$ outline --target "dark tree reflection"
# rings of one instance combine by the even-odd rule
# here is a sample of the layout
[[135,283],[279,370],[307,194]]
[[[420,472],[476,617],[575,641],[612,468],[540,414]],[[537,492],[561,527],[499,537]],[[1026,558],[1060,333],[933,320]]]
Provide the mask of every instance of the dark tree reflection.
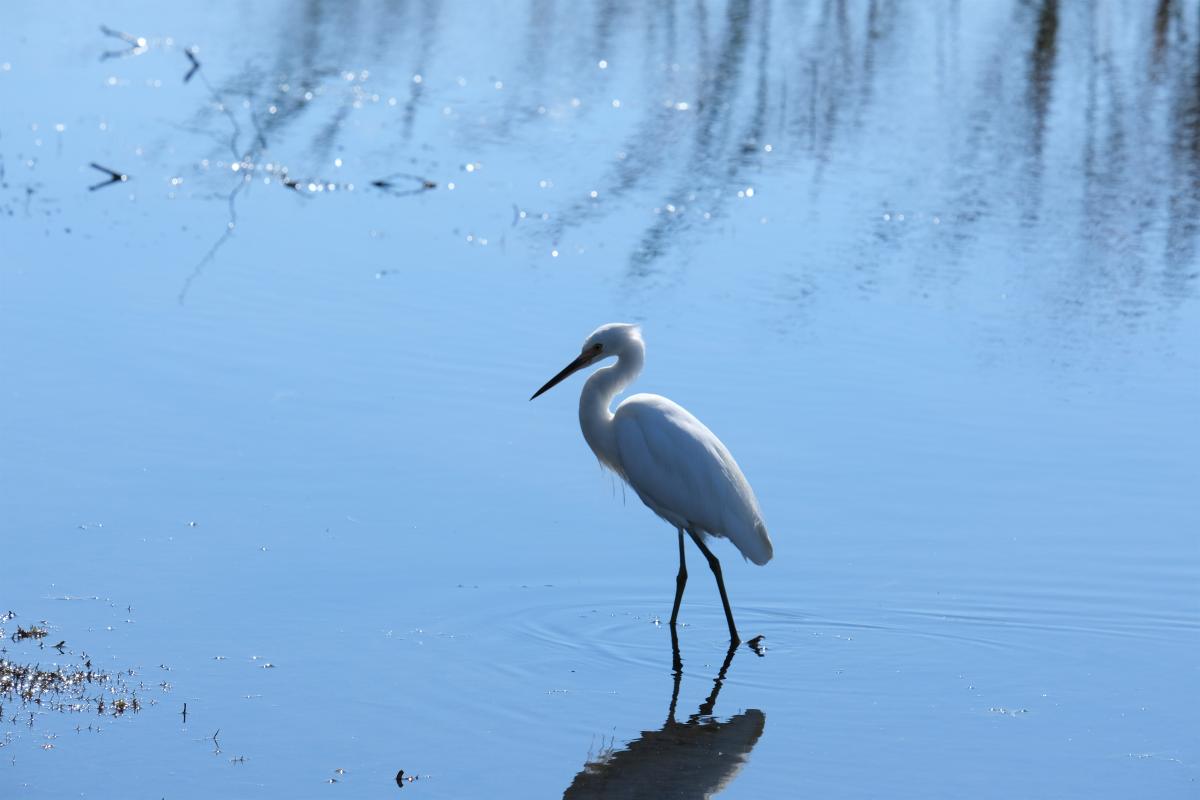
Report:
[[[1091,274],[1070,276],[1075,300],[1084,306],[1107,292],[1134,292],[1144,304],[1148,286],[1173,299],[1191,292],[1200,212],[1200,8],[1173,0],[1064,5],[1057,0],[1012,0],[1007,4],[963,4],[958,0],[820,0],[811,4],[750,0],[653,2],[537,0],[501,11],[436,0],[336,3],[310,0],[280,13],[269,47],[232,61],[205,54],[208,93],[189,125],[219,143],[203,157],[240,162],[241,174],[216,171],[214,180],[231,184],[286,167],[296,188],[328,186],[327,165],[338,149],[367,141],[377,174],[360,176],[360,186],[387,174],[461,162],[479,156],[555,172],[571,188],[537,195],[537,214],[519,214],[531,201],[513,181],[494,190],[495,216],[508,219],[517,205],[516,232],[546,252],[573,238],[599,238],[616,248],[633,284],[668,270],[686,272],[686,253],[738,212],[739,191],[765,180],[776,186],[780,214],[793,220],[817,217],[830,207],[854,205],[860,226],[897,202],[919,203],[922,214],[949,223],[930,246],[942,271],[925,266],[922,281],[960,273],[972,245],[1010,222],[1033,241],[1075,225],[1079,251],[1070,256]],[[871,241],[855,240],[850,268],[868,270],[901,241],[883,230]],[[352,138],[365,117],[371,119],[371,137]]]

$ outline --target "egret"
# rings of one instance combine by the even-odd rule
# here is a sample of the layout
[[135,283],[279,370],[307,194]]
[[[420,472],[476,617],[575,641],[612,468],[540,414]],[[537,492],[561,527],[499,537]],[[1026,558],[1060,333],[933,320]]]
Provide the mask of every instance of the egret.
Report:
[[728,538],[746,559],[763,566],[773,557],[773,548],[755,494],[728,449],[709,429],[683,407],[662,396],[642,393],[629,396],[612,412],[610,402],[642,372],[645,349],[639,326],[612,322],[598,328],[585,340],[580,355],[532,395],[531,401],[577,371],[614,356],[617,363],[597,370],[587,379],[580,397],[579,416],[583,437],[601,463],[629,484],[647,507],[678,530],[679,569],[670,626],[675,627],[687,576],[684,540],[685,531],[701,551],[715,577],[733,645],[740,641],[728,600],[719,561],[706,544],[708,537]]

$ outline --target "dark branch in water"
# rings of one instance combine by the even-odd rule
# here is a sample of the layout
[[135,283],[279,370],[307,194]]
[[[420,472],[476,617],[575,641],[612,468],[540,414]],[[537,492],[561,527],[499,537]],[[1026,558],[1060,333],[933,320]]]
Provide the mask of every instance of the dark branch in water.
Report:
[[144,37],[136,37],[130,34],[112,29],[105,25],[100,25],[100,31],[106,36],[119,39],[128,45],[127,49],[105,51],[101,56],[101,61],[112,59],[140,55],[148,50],[148,40]]
[[188,59],[192,66],[183,78],[183,83],[188,83],[194,76],[201,66],[194,53],[191,48],[184,49],[184,54]]
[[213,260],[220,249],[232,236],[236,227],[237,220],[236,201],[237,196],[248,184],[244,181],[239,181],[230,194],[228,198],[229,218],[225,230],[196,265],[186,279],[177,299],[180,305],[184,304],[192,283],[202,274],[205,267]]
[[[371,185],[393,196],[409,196],[437,188],[437,183],[419,176],[407,173],[394,173],[383,178],[371,181]],[[396,179],[403,179],[406,183],[410,181],[415,183],[408,188],[403,188],[396,183]]]
[[93,168],[108,175],[109,179],[95,184],[89,187],[89,191],[93,191],[116,183],[127,182],[129,178],[128,174],[121,173],[93,162],[89,165]]
[[120,39],[132,45],[136,45],[138,43],[138,39],[130,34],[116,30],[102,24],[100,27],[101,32],[107,36]]

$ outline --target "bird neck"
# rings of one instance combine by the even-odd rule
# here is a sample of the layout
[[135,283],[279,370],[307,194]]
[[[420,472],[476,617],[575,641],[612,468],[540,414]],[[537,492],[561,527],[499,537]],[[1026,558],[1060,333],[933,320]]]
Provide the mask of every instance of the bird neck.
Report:
[[588,378],[581,394],[579,410],[580,424],[585,440],[602,463],[620,473],[614,432],[612,428],[613,413],[610,409],[613,397],[624,390],[641,372],[644,362],[644,347],[640,340],[634,339],[620,353],[615,364],[599,369]]

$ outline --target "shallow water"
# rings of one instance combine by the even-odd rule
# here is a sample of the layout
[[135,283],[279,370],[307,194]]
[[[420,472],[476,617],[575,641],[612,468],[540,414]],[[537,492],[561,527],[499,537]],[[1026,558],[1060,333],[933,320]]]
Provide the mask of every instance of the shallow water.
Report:
[[[322,3],[151,9],[126,3],[7,9],[0,31],[0,523],[5,660],[44,667],[89,659],[136,691],[138,712],[64,711],[0,695],[0,787],[5,797],[302,797],[404,793],[433,797],[655,796],[1194,797],[1199,777],[1200,381],[1197,247],[1200,213],[1199,11],[1185,3],[850,2],[627,4]],[[669,616],[676,565],[674,533],[599,469],[577,431],[577,379],[527,403],[598,323],[641,321],[649,357],[638,387],[681,401],[726,441],[755,486],[776,546],[776,560],[758,569],[718,542],[740,629],[766,637],[763,657],[742,646],[727,665],[722,607],[696,553],[678,637],[683,679],[675,686]],[[47,638],[11,641],[18,627],[45,622]]]

